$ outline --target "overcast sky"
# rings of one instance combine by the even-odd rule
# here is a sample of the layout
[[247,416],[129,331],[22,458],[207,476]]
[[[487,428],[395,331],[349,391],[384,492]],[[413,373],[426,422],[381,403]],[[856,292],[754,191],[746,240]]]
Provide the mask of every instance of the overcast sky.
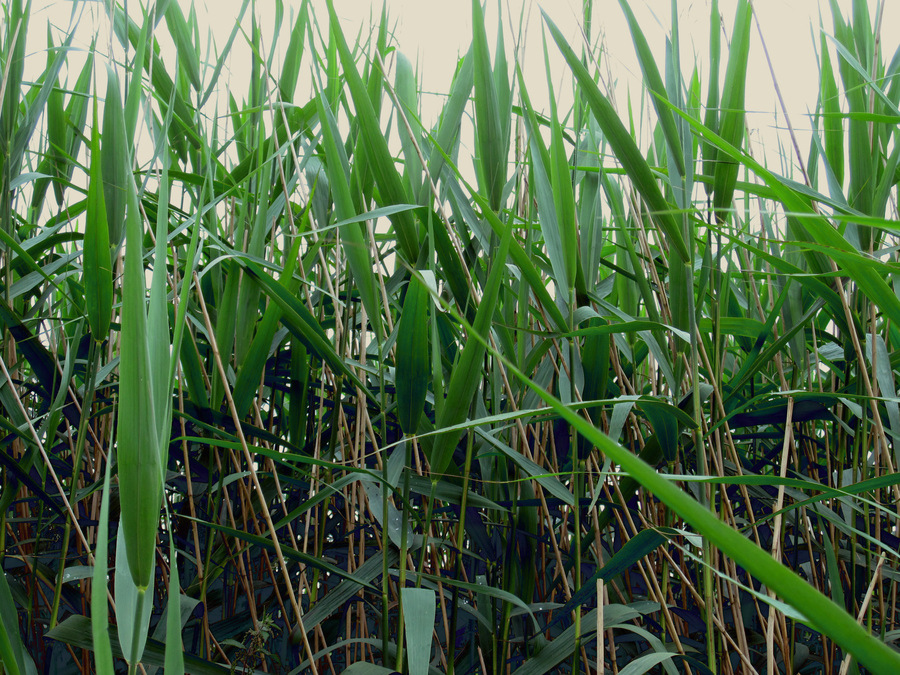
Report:
[[[828,33],[833,28],[827,0],[758,0],[753,4],[793,126],[799,131],[810,126],[806,115],[815,109],[818,87],[816,34],[820,21]],[[419,68],[424,92],[447,93],[458,56],[465,53],[471,41],[471,3],[467,0],[387,0],[390,24],[400,49]],[[488,39],[493,43],[497,25],[498,3],[503,8],[508,48],[511,44],[510,20],[518,25],[520,14],[526,16],[526,54],[523,66],[533,103],[543,109],[547,100],[542,48],[540,6],[569,38],[571,44],[580,52],[581,0],[487,0]],[[594,43],[603,45],[602,68],[609,67],[614,79],[620,110],[624,109],[626,92],[630,91],[634,100],[642,84],[630,36],[618,2],[614,0],[594,0]],[[747,124],[756,131],[755,141],[774,142],[770,136],[781,122],[774,115],[777,105],[772,80],[757,29],[754,24],[748,79],[747,109],[752,112]],[[708,80],[707,64],[710,0],[676,0],[681,39],[681,56],[685,77],[690,77],[689,65],[698,62],[704,93]],[[631,0],[632,7],[662,68],[665,39],[671,27],[671,3],[664,0]],[[62,28],[66,27],[72,0],[35,0],[28,45],[39,69],[44,67],[45,26],[48,21]],[[194,0],[202,28],[201,39],[207,29],[220,49],[226,43],[242,0]],[[334,0],[351,42],[360,29],[368,30],[370,16],[379,17],[382,0]],[[229,70],[222,79],[221,87],[241,95],[246,91],[250,49],[239,35],[235,43]],[[79,29],[80,47],[86,46],[93,35],[98,35],[98,49],[103,50],[108,41],[102,3],[85,3],[86,12]],[[896,49],[900,33],[892,29],[900,24],[900,1],[890,0],[885,6],[882,35],[883,60],[889,62]],[[569,79],[554,44],[549,49],[554,68],[554,85],[565,112],[571,99]],[[257,11],[262,16],[263,36],[272,35],[275,0],[256,0]],[[439,97],[426,94],[422,97],[424,122],[429,123],[443,104]],[[730,35],[736,0],[720,0],[720,9]],[[297,97],[309,97],[309,78],[302,72]],[[311,0],[322,24],[327,20],[324,0]],[[300,0],[284,0],[286,19],[297,11]],[[851,0],[838,0],[848,16]],[[130,11],[139,11],[139,0],[130,0]],[[876,16],[876,1],[869,0],[870,13]],[[808,139],[800,143],[804,153],[808,147]],[[190,1],[180,0],[186,8]]]

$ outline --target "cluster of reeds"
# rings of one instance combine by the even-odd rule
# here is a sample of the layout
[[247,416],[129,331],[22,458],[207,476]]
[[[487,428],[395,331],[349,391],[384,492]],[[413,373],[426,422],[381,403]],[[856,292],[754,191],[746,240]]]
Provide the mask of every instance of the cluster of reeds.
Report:
[[[879,39],[883,6],[855,0],[849,19],[832,3],[832,24],[820,30],[820,91],[808,153],[785,153],[777,171],[746,151],[746,84],[753,6],[741,0],[729,26],[711,1],[709,73],[681,61],[676,2],[663,63],[657,62],[627,0],[621,0],[646,88],[626,111],[613,105],[592,27],[592,2],[584,1],[584,44],[573,44],[544,16],[543,53],[563,55],[574,106],[559,110],[551,74],[523,73],[502,32],[489,37],[481,3],[472,0],[472,46],[460,60],[435,127],[422,124],[419,76],[391,40],[384,12],[371,39],[347,40],[330,0],[325,15],[304,0],[290,12],[277,2],[279,33],[267,36],[246,0],[226,46],[198,51],[204,29],[185,4],[162,0],[134,9],[103,1],[118,56],[95,44],[75,68],[74,28],[87,3],[72,2],[70,27],[37,46],[29,2],[8,0],[0,27],[0,424],[2,431],[0,518],[0,669],[8,673],[127,672],[432,673],[900,673],[898,579],[900,299],[895,187],[900,175],[900,54],[886,59]],[[249,91],[217,105],[214,92],[235,40],[253,46]],[[46,53],[46,67],[35,79],[25,76],[26,44]],[[550,108],[537,110],[528,92],[548,86]],[[161,37],[176,46],[176,59],[160,56]]]

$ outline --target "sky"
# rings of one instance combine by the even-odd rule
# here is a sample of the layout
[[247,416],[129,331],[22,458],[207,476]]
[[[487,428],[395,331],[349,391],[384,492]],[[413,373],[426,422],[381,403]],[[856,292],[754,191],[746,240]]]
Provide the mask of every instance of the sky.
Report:
[[[805,154],[808,145],[809,114],[815,110],[818,88],[817,51],[819,18],[827,33],[833,28],[827,0],[757,0],[754,4],[758,26],[753,27],[746,105],[752,142],[783,155],[776,145],[787,142],[777,101],[773,81],[763,50],[762,34],[789,115]],[[471,3],[467,0],[387,0],[389,24],[401,51],[418,67],[422,84],[423,122],[432,122],[443,104],[438,93],[447,91],[458,59],[468,48],[471,38]],[[525,16],[523,71],[536,108],[546,108],[548,100],[542,45],[541,7],[553,19],[579,53],[581,46],[581,0],[487,0],[488,39],[493,43],[497,25],[498,7],[502,7],[508,49],[512,44],[510,24]],[[630,5],[662,67],[666,36],[671,29],[671,5],[677,7],[683,68],[697,62],[706,94],[710,0],[630,0]],[[629,93],[635,102],[642,83],[631,39],[620,5],[614,0],[594,0],[594,45],[602,45],[601,68],[611,74],[618,110],[624,110]],[[237,17],[242,0],[194,0],[204,39],[206,30],[220,49],[225,43]],[[43,67],[44,27],[48,21],[63,28],[68,22],[72,0],[35,0],[28,45],[39,69]],[[358,31],[369,31],[370,17],[379,17],[382,0],[334,0],[350,42]],[[228,70],[221,79],[221,91],[246,92],[251,49],[238,36]],[[96,34],[100,45],[110,44],[102,3],[81,3],[87,10],[78,30],[82,48]],[[900,25],[900,1],[887,0],[884,10],[882,37],[886,63],[894,55],[900,35],[890,28]],[[554,84],[564,114],[571,102],[571,81],[554,44],[548,45]],[[275,0],[256,0],[265,36],[272,34]],[[736,0],[719,0],[727,34],[731,33]],[[304,72],[296,94],[307,101],[311,88]],[[327,18],[324,0],[310,0],[321,22]],[[296,13],[300,0],[284,0],[286,19]],[[837,0],[846,17],[852,0]],[[129,0],[132,13],[140,8],[140,0]],[[876,16],[876,0],[869,0],[870,14]],[[163,54],[171,47],[162,39]],[[186,9],[190,0],[179,0]]]

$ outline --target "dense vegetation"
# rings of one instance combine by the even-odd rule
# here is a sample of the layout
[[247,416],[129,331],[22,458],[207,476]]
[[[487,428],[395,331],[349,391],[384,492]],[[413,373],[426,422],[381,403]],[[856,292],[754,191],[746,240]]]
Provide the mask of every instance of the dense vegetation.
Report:
[[[247,0],[227,45],[197,50],[205,30],[185,3],[157,0],[149,10],[102,3],[117,46],[77,53],[71,42],[86,3],[73,2],[68,32],[49,26],[44,46],[27,1],[3,2],[0,51],[0,424],[2,431],[0,658],[6,673],[145,672],[411,673],[897,673],[900,463],[900,297],[896,215],[900,54],[885,58],[879,37],[883,6],[855,0],[849,18],[833,3],[831,24],[820,31],[820,99],[810,104],[813,139],[805,153],[794,143],[771,168],[747,152],[745,82],[753,16],[746,0],[726,26],[712,1],[707,72],[680,58],[677,18],[659,63],[625,0],[621,0],[646,88],[618,107],[584,0],[584,46],[574,45],[544,16],[544,53],[563,56],[570,90],[557,96],[549,73],[522,73],[508,34],[487,35],[482,5],[472,0],[472,48],[461,58],[434,129],[423,126],[418,75],[391,39],[385,14],[373,35],[347,39],[332,6],[317,13],[306,0],[279,14],[280,33],[266,35]],[[217,107],[213,92],[235,40],[253,45],[250,85]],[[23,69],[28,49],[45,49],[47,67],[33,79]],[[551,105],[537,110],[528,93],[549,86]],[[161,57],[160,42],[174,45],[177,58]]]

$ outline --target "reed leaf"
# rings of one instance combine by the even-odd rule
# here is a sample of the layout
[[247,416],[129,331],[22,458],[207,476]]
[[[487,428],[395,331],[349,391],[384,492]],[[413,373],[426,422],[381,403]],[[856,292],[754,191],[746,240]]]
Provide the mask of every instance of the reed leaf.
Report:
[[672,215],[670,206],[666,201],[647,163],[633,139],[609,101],[600,91],[587,69],[572,49],[561,32],[545,13],[544,19],[550,33],[563,55],[581,88],[584,96],[613,151],[651,211],[651,216],[658,224],[669,244],[683,262],[690,261],[690,253],[679,224]]
[[[88,319],[94,339],[98,341],[105,340],[109,330],[112,315],[113,289],[108,222],[104,191],[100,144],[100,131],[98,120],[97,100],[95,96],[93,108],[93,119],[91,143],[91,158],[85,231],[84,238],[84,274],[83,281]],[[104,139],[104,144],[122,143],[124,139],[110,135]]]

